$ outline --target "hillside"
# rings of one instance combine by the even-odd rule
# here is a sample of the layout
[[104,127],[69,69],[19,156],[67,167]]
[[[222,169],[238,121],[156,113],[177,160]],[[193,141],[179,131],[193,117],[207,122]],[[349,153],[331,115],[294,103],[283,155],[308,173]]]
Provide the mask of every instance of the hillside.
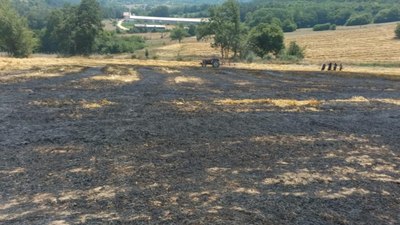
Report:
[[[310,29],[300,29],[294,32],[289,33],[285,33],[285,41],[287,44],[292,41],[296,41],[302,46],[306,46],[306,56],[304,61],[317,64],[330,61],[342,62],[346,64],[398,64],[400,60],[400,41],[394,38],[394,33],[395,23],[389,23],[385,24],[350,27],[338,27],[336,31],[327,31],[315,32]],[[215,49],[211,48],[209,42],[198,42],[193,38],[189,38],[184,40],[182,44],[167,41],[167,45],[162,45],[151,50],[162,59],[176,59],[178,53],[183,59],[200,58],[220,54]],[[153,38],[150,43],[158,43],[153,34]]]

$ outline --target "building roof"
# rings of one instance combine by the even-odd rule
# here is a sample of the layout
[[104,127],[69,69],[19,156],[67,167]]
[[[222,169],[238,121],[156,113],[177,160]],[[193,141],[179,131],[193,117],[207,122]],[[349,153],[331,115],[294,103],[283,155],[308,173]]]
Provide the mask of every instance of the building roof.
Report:
[[141,28],[164,28],[165,30],[166,26],[164,25],[156,25],[140,24],[136,24],[133,26]]
[[127,19],[140,20],[146,20],[157,21],[176,22],[184,22],[195,23],[199,23],[204,21],[208,21],[208,18],[183,18],[165,17],[158,17],[140,16],[132,15],[128,12],[129,13],[124,13],[124,17]]

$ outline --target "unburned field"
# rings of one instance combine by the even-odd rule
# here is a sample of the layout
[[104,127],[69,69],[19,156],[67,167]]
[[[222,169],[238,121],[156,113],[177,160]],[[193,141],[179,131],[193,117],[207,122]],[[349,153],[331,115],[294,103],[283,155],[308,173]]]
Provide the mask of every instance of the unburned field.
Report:
[[0,74],[0,224],[398,224],[400,203],[400,84],[398,80],[384,77],[349,74],[292,71],[254,70],[226,68],[216,69],[183,66],[177,67],[118,64],[88,66],[64,65],[58,64],[28,68],[21,61],[20,70],[3,70]]
[[[305,47],[305,62],[317,64],[332,62],[342,63],[346,65],[351,64],[371,64],[390,65],[399,67],[400,55],[400,40],[395,38],[394,31],[397,23],[387,23],[385,24],[376,24],[361,26],[356,26],[346,27],[338,26],[336,31],[324,31],[316,32],[309,29],[300,29],[291,33],[285,33],[285,42],[287,46],[291,41],[295,41],[303,47]],[[195,38],[187,38],[181,43],[174,41],[170,41],[169,37],[160,38],[161,34],[147,34],[146,39],[152,39],[148,41],[150,48],[150,55],[158,57],[160,59],[175,60],[179,58],[185,61],[188,60],[206,58],[220,55],[218,49],[212,49],[210,43],[212,40],[197,42]],[[138,51],[138,57],[144,57],[144,51]]]
[[313,62],[326,62],[333,61],[345,63],[356,63],[363,64],[368,63],[395,64],[399,67],[400,55],[400,40],[395,38],[394,32],[396,25],[395,23],[388,23],[384,24],[374,24],[362,26],[340,27],[334,31],[325,31],[315,32],[308,29],[304,29],[291,33],[286,33],[285,37],[287,41],[295,41],[301,45],[306,47],[306,60]]

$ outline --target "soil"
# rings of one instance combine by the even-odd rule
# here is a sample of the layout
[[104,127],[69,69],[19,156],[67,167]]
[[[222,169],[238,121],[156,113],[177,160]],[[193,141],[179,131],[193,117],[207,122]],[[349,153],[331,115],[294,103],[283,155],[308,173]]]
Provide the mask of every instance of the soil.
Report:
[[[337,73],[313,73],[201,68],[186,68],[176,69],[132,66],[110,70],[94,67],[71,73],[54,70],[42,72],[44,76],[20,77],[33,71],[0,72],[0,104],[0,224],[400,224],[400,82],[383,78],[341,75]],[[103,79],[105,71],[135,70],[139,79],[121,79],[112,73],[112,80]],[[59,73],[54,76],[45,76],[47,73]]]

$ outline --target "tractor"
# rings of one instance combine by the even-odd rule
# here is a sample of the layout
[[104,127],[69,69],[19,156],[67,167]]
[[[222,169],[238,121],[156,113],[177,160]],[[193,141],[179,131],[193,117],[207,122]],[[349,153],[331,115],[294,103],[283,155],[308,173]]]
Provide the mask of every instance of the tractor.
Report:
[[220,60],[216,58],[211,58],[213,59],[203,59],[201,63],[200,63],[202,67],[206,67],[208,65],[212,65],[213,68],[218,68],[220,65]]

